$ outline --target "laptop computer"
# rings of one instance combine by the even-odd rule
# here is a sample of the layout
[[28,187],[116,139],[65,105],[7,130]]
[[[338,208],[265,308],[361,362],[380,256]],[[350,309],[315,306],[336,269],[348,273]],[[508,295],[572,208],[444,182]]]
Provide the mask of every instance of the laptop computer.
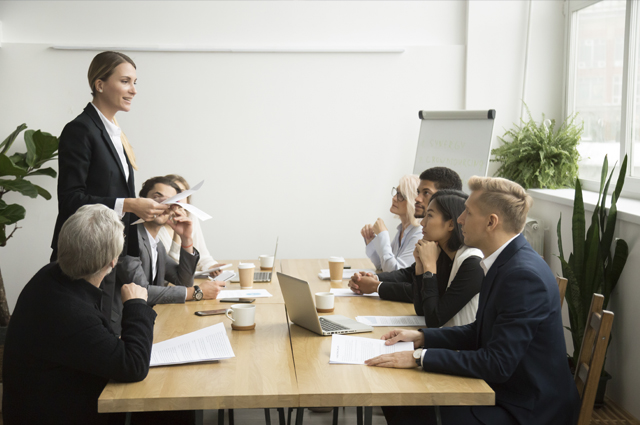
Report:
[[[254,272],[254,276],[253,283],[269,283],[272,281],[273,271],[260,271]],[[276,244],[274,254],[274,261],[273,266],[275,269],[276,263],[276,258],[278,246],[279,237],[277,237]],[[231,282],[235,283],[239,282],[239,275],[237,272],[233,278],[232,278]]]
[[295,324],[323,336],[335,334],[343,334],[367,332],[372,332],[373,328],[349,318],[340,315],[318,316],[312,294],[308,282],[277,272],[277,275],[284,299],[287,312],[291,321]]

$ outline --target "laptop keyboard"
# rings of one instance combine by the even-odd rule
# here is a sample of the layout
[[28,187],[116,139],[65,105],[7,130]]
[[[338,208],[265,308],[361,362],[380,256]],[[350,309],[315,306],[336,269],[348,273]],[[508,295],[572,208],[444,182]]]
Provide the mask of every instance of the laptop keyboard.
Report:
[[340,325],[336,323],[329,320],[322,318],[324,317],[319,317],[319,319],[321,326],[322,330],[328,332],[344,330],[348,330],[349,328]]
[[273,272],[255,272],[254,275],[254,281],[260,282],[269,281],[271,280],[271,273]]

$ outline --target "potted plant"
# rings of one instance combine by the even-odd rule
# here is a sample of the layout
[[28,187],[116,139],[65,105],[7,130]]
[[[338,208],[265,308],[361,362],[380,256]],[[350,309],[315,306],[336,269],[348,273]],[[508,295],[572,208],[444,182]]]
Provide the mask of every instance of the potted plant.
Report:
[[[615,188],[611,195],[611,203],[607,212],[606,200],[615,165],[607,180],[608,160],[605,155],[602,169],[599,196],[588,229],[585,234],[585,212],[580,181],[576,178],[572,225],[573,251],[566,260],[563,252],[561,232],[561,215],[557,227],[559,255],[564,277],[569,280],[565,297],[569,312],[570,328],[574,349],[572,357],[573,365],[577,363],[587,321],[591,300],[594,293],[604,294],[603,308],[606,309],[612,292],[615,288],[625,265],[628,255],[628,244],[622,239],[613,239],[617,215],[616,205],[623,187],[627,166],[627,156],[624,158]],[[606,382],[612,377],[603,369],[600,386],[596,400],[596,405],[603,403]],[[615,242],[615,246],[612,254],[611,245]]]
[[494,155],[493,162],[502,162],[495,175],[518,183],[526,189],[533,188],[548,188],[553,189],[572,186],[577,177],[579,154],[577,148],[583,129],[582,123],[578,126],[574,124],[577,114],[568,117],[556,131],[556,120],[545,119],[544,113],[540,124],[534,121],[528,108],[529,121],[521,120],[521,125],[509,130],[499,139],[503,144],[490,152]]
[[[25,208],[18,204],[8,204],[2,199],[8,192],[17,192],[25,196],[33,198],[40,196],[47,200],[51,199],[50,193],[43,188],[30,182],[27,177],[43,175],[55,178],[57,174],[53,168],[41,168],[44,164],[57,156],[58,144],[58,138],[47,133],[31,130],[27,130],[24,135],[27,152],[8,155],[9,150],[20,133],[28,127],[23,123],[0,144],[0,247],[5,247],[8,241],[18,228],[17,222],[25,218],[26,212]],[[5,333],[10,317],[2,275],[0,269],[0,382],[1,380],[1,364]],[[8,227],[12,225],[14,226],[9,234]]]

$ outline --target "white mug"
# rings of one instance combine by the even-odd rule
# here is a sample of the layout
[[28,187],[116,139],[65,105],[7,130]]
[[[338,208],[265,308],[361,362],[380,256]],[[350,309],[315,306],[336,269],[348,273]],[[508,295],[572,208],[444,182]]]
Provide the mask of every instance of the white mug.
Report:
[[316,306],[316,310],[321,313],[333,312],[334,308],[335,297],[333,293],[329,292],[319,292],[315,294]]
[[[233,304],[225,313],[227,317],[232,321],[232,328],[242,330],[242,327],[246,329],[255,327],[255,305],[241,304]],[[230,312],[234,317],[229,316]]]
[[274,263],[274,257],[269,255],[261,255],[259,256],[260,264],[260,268],[263,270],[272,270]]

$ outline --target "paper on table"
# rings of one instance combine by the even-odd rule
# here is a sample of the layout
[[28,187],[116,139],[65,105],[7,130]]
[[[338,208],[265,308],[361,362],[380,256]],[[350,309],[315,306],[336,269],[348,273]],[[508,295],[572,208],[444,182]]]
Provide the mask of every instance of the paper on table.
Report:
[[379,297],[378,293],[376,292],[371,294],[367,294],[361,295],[354,293],[351,289],[347,288],[331,288],[330,291],[332,293],[337,297],[358,297],[362,296],[373,297]]
[[206,279],[219,281],[223,281],[227,282],[236,276],[236,273],[232,271],[225,270],[219,275],[214,278],[209,277],[208,275],[195,273],[194,278],[199,279]]
[[[192,188],[179,193],[174,196],[163,201],[162,204],[168,204],[166,205],[175,204],[180,205],[181,207],[194,214],[199,220],[205,221],[211,218],[211,216],[191,204],[183,203],[178,202],[184,199],[196,192],[201,188],[205,181],[203,180]],[[140,219],[131,224],[134,225],[139,224],[144,222],[144,219]]]
[[425,320],[424,316],[356,316],[356,321],[373,327],[386,326],[425,326]]
[[235,357],[223,323],[218,324],[152,345],[150,367],[167,365],[209,361],[225,359]]
[[266,289],[246,289],[244,290],[221,290],[216,299],[233,298],[252,298],[273,297]]
[[[362,271],[363,272],[368,272],[373,273],[376,271],[372,269],[343,269],[343,279],[351,279],[351,278],[354,274]],[[318,275],[319,278],[323,280],[329,280],[330,278],[330,273],[329,269],[321,269],[319,274]]]
[[380,355],[403,351],[413,351],[414,347],[412,342],[400,342],[393,345],[386,346],[385,341],[377,339],[339,335],[332,335],[330,359],[330,364],[363,364],[367,360]]

